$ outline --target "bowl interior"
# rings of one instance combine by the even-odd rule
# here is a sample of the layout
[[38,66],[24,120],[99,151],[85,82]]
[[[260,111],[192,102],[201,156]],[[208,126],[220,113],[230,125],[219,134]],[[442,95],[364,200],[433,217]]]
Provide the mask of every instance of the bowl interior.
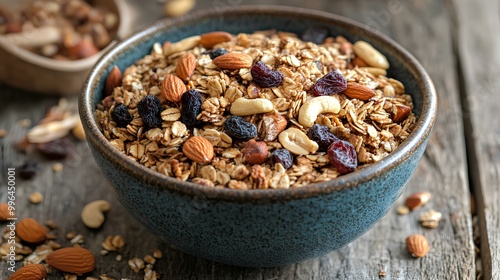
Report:
[[271,6],[248,6],[200,13],[172,21],[161,21],[139,32],[119,43],[105,54],[92,70],[80,96],[80,113],[89,137],[89,141],[97,141],[100,151],[131,172],[143,175],[148,181],[152,181],[161,188],[173,189],[186,193],[202,193],[206,196],[230,199],[251,197],[257,192],[253,190],[212,189],[187,182],[181,182],[158,173],[132,161],[112,147],[98,129],[93,113],[97,104],[102,100],[105,79],[113,66],[117,65],[122,71],[150,52],[154,43],[168,41],[175,42],[187,37],[211,31],[222,30],[235,34],[243,32],[248,33],[259,30],[273,29],[300,34],[310,26],[320,26],[328,29],[331,35],[342,35],[352,42],[363,40],[372,44],[387,57],[391,65],[387,75],[402,82],[413,99],[418,120],[415,129],[404,143],[395,151],[381,161],[371,164],[352,173],[341,176],[328,182],[315,184],[301,188],[274,190],[258,190],[259,198],[284,199],[299,196],[310,196],[354,186],[392,168],[423,144],[431,130],[436,112],[436,97],[432,83],[425,71],[414,57],[386,36],[370,30],[358,23],[342,17],[326,13],[302,9]]

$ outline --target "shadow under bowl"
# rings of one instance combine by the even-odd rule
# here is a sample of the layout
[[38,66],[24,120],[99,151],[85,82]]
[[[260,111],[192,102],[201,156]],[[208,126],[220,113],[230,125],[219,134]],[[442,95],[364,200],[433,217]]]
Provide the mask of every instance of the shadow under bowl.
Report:
[[[398,197],[414,172],[423,154],[435,119],[437,104],[435,90],[429,76],[415,58],[397,44],[385,36],[368,30],[361,25],[348,19],[327,13],[296,8],[272,6],[251,6],[195,14],[176,20],[159,22],[120,42],[104,55],[92,70],[81,92],[79,109],[90,148],[105,177],[109,179],[118,198],[128,211],[154,234],[172,246],[193,255],[218,262],[242,266],[280,266],[323,255],[350,243],[368,230],[385,215]],[[149,169],[131,160],[110,145],[99,129],[94,114],[97,105],[103,98],[103,89],[106,77],[115,64],[122,70],[150,52],[154,42],[175,41],[194,35],[217,30],[223,30],[234,34],[242,32],[250,33],[259,30],[274,29],[301,34],[308,26],[319,26],[327,28],[333,35],[342,35],[351,41],[364,40],[372,44],[388,58],[391,65],[388,75],[403,82],[413,99],[418,120],[415,129],[398,149],[382,160],[330,181],[292,189],[247,190],[215,189],[173,179]]]

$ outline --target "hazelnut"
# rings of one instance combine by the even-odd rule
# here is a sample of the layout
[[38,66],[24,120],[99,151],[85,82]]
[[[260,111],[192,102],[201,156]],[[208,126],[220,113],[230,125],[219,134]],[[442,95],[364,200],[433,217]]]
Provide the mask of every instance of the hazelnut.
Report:
[[264,163],[267,159],[268,153],[268,148],[265,142],[260,141],[258,142],[253,139],[252,139],[247,142],[247,143],[245,147],[241,151],[243,155],[244,162],[251,164],[260,164]]

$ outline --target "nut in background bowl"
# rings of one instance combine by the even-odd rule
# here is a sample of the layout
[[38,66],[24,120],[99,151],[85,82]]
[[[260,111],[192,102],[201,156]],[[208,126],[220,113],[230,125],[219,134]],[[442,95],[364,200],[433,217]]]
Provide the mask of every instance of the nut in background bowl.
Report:
[[[124,37],[132,31],[131,13],[130,9],[123,0],[104,0],[100,1],[95,1],[97,7],[104,7],[118,16],[118,28],[111,38],[115,38],[108,46],[101,50],[96,54],[86,58],[72,61],[59,61],[39,55],[25,49],[12,44],[9,40],[0,35],[0,82],[16,88],[49,95],[73,95],[77,94],[82,84],[90,69],[97,61],[103,53],[114,45],[117,39]],[[0,0],[0,7],[3,7],[14,10],[19,10],[27,6],[33,0],[19,0],[15,1],[7,0]]]
[[[384,216],[402,192],[422,157],[436,116],[437,102],[435,90],[428,75],[415,58],[386,36],[369,31],[362,25],[341,17],[326,13],[302,9],[273,6],[250,6],[194,14],[174,21],[161,21],[120,42],[107,52],[91,71],[82,89],[79,101],[80,113],[90,149],[104,175],[110,182],[119,200],[135,218],[157,236],[172,246],[192,255],[223,263],[244,266],[276,266],[288,264],[319,256],[340,248],[362,235]],[[181,181],[166,176],[145,167],[127,157],[112,146],[100,131],[94,112],[104,96],[105,79],[115,65],[123,70],[150,52],[154,42],[175,41],[212,31],[226,31],[234,34],[273,29],[300,34],[309,27],[318,25],[327,28],[332,34],[345,36],[350,41],[364,40],[376,47],[390,60],[389,75],[403,82],[412,96],[418,120],[412,133],[394,152],[382,160],[330,181],[298,188],[282,189],[250,190],[218,189]]]

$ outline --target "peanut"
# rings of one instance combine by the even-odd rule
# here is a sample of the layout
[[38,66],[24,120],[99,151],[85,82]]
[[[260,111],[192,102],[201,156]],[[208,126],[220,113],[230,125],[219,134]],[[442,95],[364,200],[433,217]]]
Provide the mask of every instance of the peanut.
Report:
[[319,148],[317,143],[309,139],[305,133],[298,129],[292,127],[280,133],[278,137],[280,142],[284,148],[295,154],[300,155],[305,155],[316,152]]

